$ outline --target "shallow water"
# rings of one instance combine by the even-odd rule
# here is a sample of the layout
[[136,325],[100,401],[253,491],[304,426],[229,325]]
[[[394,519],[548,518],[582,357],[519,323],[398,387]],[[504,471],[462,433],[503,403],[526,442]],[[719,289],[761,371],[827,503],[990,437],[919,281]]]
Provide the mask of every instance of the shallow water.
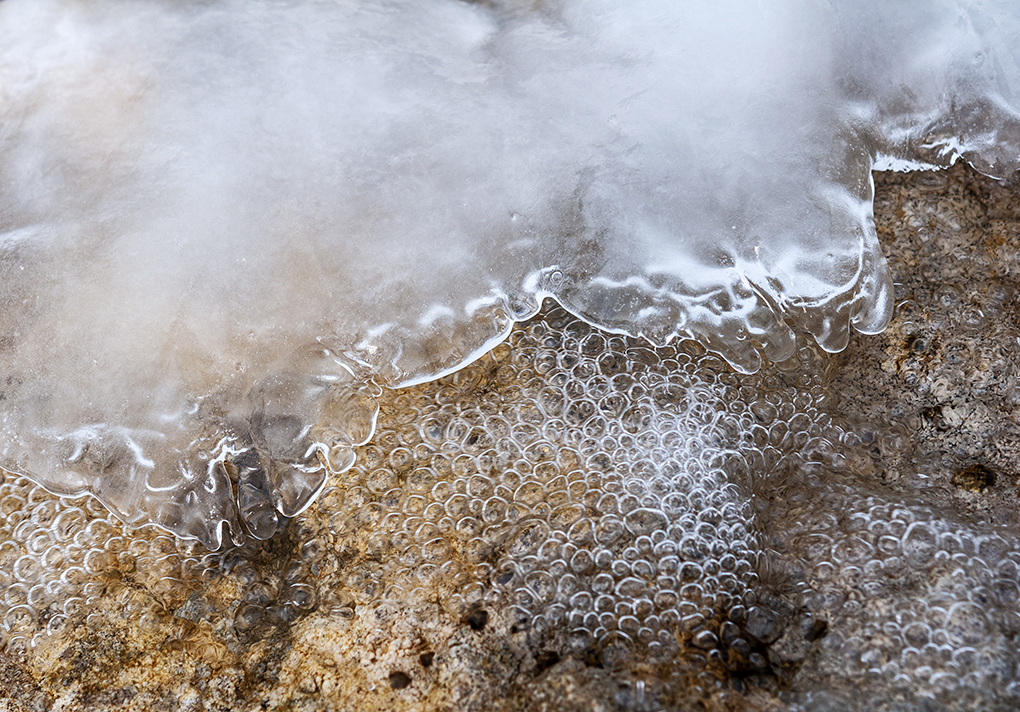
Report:
[[549,296],[590,323],[658,343],[693,336],[744,372],[793,353],[795,331],[810,332],[827,351],[843,349],[851,331],[877,332],[887,324],[893,300],[872,219],[872,166],[945,166],[962,157],[987,173],[1006,176],[1020,162],[1018,15],[1013,3],[914,2],[879,9],[853,1],[806,9],[796,3],[733,2],[707,10],[657,1],[474,5],[450,0],[319,3],[143,3],[5,0],[0,6],[0,269],[2,273],[0,463],[58,493],[91,492],[128,520],[150,521],[209,544],[272,535],[281,517],[299,513],[372,435],[380,389],[433,379],[489,351]]
[[805,337],[793,358],[741,375],[691,340],[653,349],[642,340],[605,333],[553,307],[514,328],[507,342],[466,368],[439,380],[381,394],[377,433],[347,472],[331,475],[320,499],[269,539],[212,553],[156,529],[127,527],[93,501],[58,499],[20,477],[0,481],[0,638],[44,693],[69,706],[153,708],[178,699],[180,708],[538,709],[543,692],[552,709],[609,698],[631,710],[1012,709],[1020,698],[1017,455],[1019,450],[1016,257],[1020,228],[1017,178],[995,183],[959,166],[949,172],[878,177],[878,223],[897,282],[897,314],[884,334],[854,339],[844,354],[827,354]]

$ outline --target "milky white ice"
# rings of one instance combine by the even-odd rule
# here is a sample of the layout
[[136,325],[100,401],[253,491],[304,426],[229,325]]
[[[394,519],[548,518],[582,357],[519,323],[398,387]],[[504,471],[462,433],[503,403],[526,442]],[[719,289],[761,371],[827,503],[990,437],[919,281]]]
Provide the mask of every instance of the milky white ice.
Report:
[[871,167],[945,166],[961,156],[989,174],[1006,175],[1020,164],[1020,3],[937,1],[557,0],[481,5],[452,0],[210,1],[0,0],[0,464],[61,493],[90,491],[126,518],[151,520],[215,546],[224,535],[265,537],[314,498],[329,468],[342,471],[375,425],[372,389],[429,379],[490,349],[549,295],[594,324],[659,342],[694,335],[744,371],[791,353],[793,328],[810,331],[829,351],[844,348],[851,328],[878,332],[890,318],[890,286],[871,215]]

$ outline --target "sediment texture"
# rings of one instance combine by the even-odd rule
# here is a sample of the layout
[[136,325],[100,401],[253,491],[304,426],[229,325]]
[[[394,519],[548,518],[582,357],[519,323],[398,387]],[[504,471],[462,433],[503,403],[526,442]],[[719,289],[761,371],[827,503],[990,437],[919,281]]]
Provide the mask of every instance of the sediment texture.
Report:
[[644,710],[1013,709],[1020,701],[1020,550],[1017,495],[1018,389],[1016,256],[1020,246],[1020,187],[1015,178],[998,183],[959,166],[941,174],[879,175],[875,218],[896,284],[897,313],[886,333],[854,339],[846,352],[831,356],[803,338],[794,357],[743,376],[691,341],[663,348],[599,331],[552,307],[515,328],[509,340],[476,363],[437,382],[382,393],[377,433],[348,472],[332,476],[319,501],[266,540],[212,553],[153,528],[127,527],[91,499],[58,499],[25,480],[7,475],[0,486],[0,632],[0,698],[7,709],[137,710]]

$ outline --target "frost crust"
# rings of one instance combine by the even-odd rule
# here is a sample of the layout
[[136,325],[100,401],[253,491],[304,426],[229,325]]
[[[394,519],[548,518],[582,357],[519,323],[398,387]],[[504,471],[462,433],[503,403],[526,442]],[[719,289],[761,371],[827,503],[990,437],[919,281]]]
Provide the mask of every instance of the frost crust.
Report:
[[1020,12],[1014,2],[796,3],[677,3],[660,0],[471,4],[453,0],[392,0],[317,2],[3,0],[0,11],[0,464],[60,493],[93,492],[122,516],[149,519],[215,546],[224,534],[269,536],[279,515],[294,516],[317,495],[329,470],[344,470],[375,427],[375,389],[418,382],[457,368],[493,346],[549,296],[594,325],[660,342],[695,337],[744,372],[792,353],[795,329],[808,330],[827,351],[843,349],[851,331],[878,332],[890,319],[890,282],[874,231],[871,168],[945,167],[961,157],[989,175],[1005,176],[1020,167]]

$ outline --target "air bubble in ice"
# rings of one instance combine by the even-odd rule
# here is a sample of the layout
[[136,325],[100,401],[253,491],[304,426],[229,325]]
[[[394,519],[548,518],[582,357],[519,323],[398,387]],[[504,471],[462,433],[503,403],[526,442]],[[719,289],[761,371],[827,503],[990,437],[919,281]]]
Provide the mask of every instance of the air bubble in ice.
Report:
[[[1020,165],[1018,13],[1012,0],[974,6],[943,0],[883,4],[849,0],[826,4],[732,0],[706,8],[660,0],[565,0],[531,9],[510,0],[488,4],[448,0],[255,4],[233,0],[207,3],[3,0],[0,17],[0,464],[61,493],[93,492],[116,511],[218,545],[226,527],[234,537],[271,534],[274,517],[299,513],[322,488],[327,472],[352,466],[352,448],[369,437],[376,418],[371,387],[417,383],[461,367],[505,338],[513,322],[532,316],[548,295],[593,324],[660,343],[693,336],[744,372],[793,354],[793,329],[808,330],[828,351],[844,348],[851,330],[878,331],[890,318],[890,284],[873,225],[871,168],[877,163],[900,168],[949,165],[961,157],[989,174],[1004,175]],[[227,461],[245,452],[259,458],[262,475],[240,481]],[[523,446],[540,435],[524,423],[514,434]],[[580,427],[595,398],[561,427]]]

